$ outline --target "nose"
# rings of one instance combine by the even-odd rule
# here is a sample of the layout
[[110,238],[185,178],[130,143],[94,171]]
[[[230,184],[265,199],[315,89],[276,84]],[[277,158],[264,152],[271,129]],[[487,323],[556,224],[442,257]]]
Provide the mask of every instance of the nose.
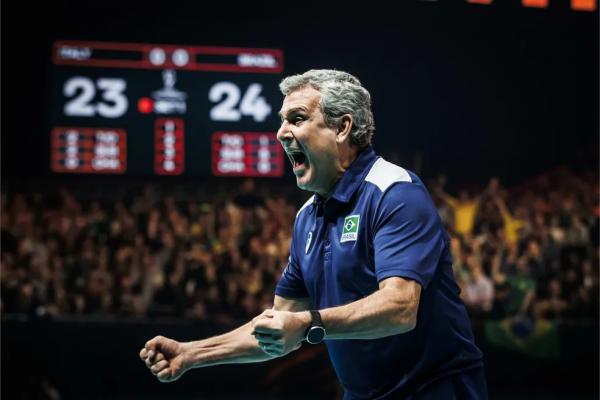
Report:
[[277,132],[276,136],[278,140],[279,141],[283,144],[292,140],[293,139],[293,135],[290,129],[289,125],[287,121],[284,121]]

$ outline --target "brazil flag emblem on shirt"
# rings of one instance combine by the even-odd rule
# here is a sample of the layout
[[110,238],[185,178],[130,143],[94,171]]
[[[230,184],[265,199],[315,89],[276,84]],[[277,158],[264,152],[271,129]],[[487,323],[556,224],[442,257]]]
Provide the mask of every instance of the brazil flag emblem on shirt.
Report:
[[342,233],[340,241],[342,243],[348,241],[357,241],[357,236],[360,218],[360,215],[351,215],[346,217],[345,218]]

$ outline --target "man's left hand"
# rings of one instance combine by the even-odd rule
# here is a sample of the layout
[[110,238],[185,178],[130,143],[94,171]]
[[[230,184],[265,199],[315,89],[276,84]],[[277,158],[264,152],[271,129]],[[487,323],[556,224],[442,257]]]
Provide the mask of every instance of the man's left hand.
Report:
[[299,312],[279,311],[268,309],[252,320],[253,333],[263,351],[269,355],[278,356],[283,356],[299,348],[304,337],[306,330],[310,324],[311,318],[309,312]]

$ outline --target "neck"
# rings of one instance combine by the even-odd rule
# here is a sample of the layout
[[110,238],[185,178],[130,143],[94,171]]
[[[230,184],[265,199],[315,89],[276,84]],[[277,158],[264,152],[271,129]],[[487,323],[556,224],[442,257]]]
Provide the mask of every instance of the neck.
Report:
[[336,174],[330,185],[328,185],[328,189],[323,191],[316,192],[322,197],[326,202],[333,193],[338,182],[343,174],[349,169],[351,165],[358,157],[360,151],[357,147],[353,146],[339,148],[339,157],[336,163]]

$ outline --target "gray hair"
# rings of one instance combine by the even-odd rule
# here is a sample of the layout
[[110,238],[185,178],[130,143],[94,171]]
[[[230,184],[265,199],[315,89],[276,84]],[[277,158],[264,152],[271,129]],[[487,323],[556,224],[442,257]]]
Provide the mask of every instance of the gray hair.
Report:
[[279,86],[281,92],[285,95],[308,86],[318,90],[321,94],[320,106],[326,123],[329,127],[339,127],[343,114],[352,114],[353,122],[350,134],[350,143],[362,148],[370,144],[375,129],[373,115],[371,109],[371,96],[358,79],[349,73],[333,70],[317,70],[313,69],[302,74],[289,76],[282,81]]

